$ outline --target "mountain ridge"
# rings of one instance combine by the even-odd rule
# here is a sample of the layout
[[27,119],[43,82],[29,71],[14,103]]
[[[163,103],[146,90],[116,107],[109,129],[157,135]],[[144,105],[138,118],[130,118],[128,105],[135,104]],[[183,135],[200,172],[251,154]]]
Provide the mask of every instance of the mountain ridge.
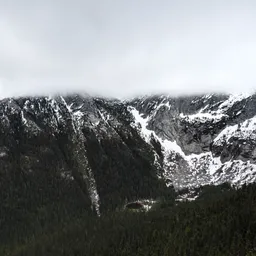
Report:
[[36,174],[41,179],[42,173],[47,176],[48,170],[57,179],[77,186],[99,216],[102,209],[106,209],[111,205],[115,208],[125,202],[143,198],[154,198],[160,196],[173,187],[177,190],[202,186],[211,184],[216,185],[228,182],[237,186],[255,181],[256,165],[255,135],[256,125],[256,94],[244,95],[220,95],[214,94],[195,96],[173,97],[166,95],[134,98],[130,100],[106,99],[87,95],[74,94],[65,96],[11,98],[0,100],[0,160],[3,176],[1,186],[5,188],[4,181],[12,182],[10,175],[17,172],[25,179],[29,179]]

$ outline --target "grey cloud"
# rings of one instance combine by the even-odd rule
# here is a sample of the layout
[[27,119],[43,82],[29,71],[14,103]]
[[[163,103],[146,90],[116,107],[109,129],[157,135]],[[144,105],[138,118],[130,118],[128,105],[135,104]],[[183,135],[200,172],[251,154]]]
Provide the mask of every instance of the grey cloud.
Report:
[[176,94],[185,93],[195,93],[205,91],[223,91],[230,92],[256,89],[256,77],[254,69],[256,65],[256,37],[255,33],[256,17],[256,4],[254,0],[243,1],[233,0],[220,1],[186,0],[182,1],[154,0],[96,0],[92,1],[82,0],[45,1],[19,0],[0,1],[0,93],[2,97],[13,95],[50,93],[81,90],[100,94],[116,96],[129,96],[136,93],[167,92]]

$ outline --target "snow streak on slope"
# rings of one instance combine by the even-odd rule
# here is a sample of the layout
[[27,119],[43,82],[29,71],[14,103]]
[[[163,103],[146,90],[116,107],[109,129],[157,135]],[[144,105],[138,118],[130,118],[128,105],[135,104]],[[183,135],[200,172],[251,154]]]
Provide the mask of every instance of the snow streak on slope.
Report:
[[248,94],[239,94],[237,95],[230,95],[228,99],[219,105],[218,109],[206,112],[203,112],[207,109],[208,105],[207,105],[202,109],[196,113],[191,115],[185,115],[182,113],[180,113],[180,117],[190,123],[197,122],[204,123],[210,121],[214,122],[214,123],[218,122],[224,118],[229,116],[226,113],[227,110],[231,108],[234,104],[243,100],[252,95]]
[[74,133],[73,136],[74,136],[73,140],[76,150],[75,154],[77,159],[78,167],[79,165],[79,171],[84,174],[83,175],[84,180],[87,181],[87,187],[91,200],[92,204],[95,208],[97,215],[100,216],[99,194],[98,194],[97,190],[96,181],[94,177],[93,173],[89,165],[89,163],[87,157],[87,153],[85,149],[83,144],[85,139],[82,130],[81,130],[83,122],[82,117],[84,116],[82,112],[80,115],[80,111],[75,112],[79,114],[74,115],[72,112],[71,106],[68,105],[63,97],[61,97],[62,101],[66,107],[71,117],[72,121],[72,125]]
[[229,98],[220,105],[218,110],[215,112],[219,113],[222,113],[226,111],[236,103],[241,101],[251,96],[251,94],[245,93],[243,94],[238,94],[230,95]]
[[226,127],[214,140],[214,144],[217,145],[222,145],[223,143],[227,143],[230,139],[236,137],[234,138],[246,139],[244,140],[249,139],[256,140],[256,116],[252,118],[247,120],[242,123],[231,126]]
[[212,120],[215,122],[217,122],[221,120],[222,118],[228,116],[224,114],[217,114],[217,112],[207,113],[198,112],[198,113],[191,115],[185,115],[182,113],[181,112],[180,117],[184,119],[188,122],[193,122],[197,121],[202,123],[207,121]]
[[[186,156],[182,150],[175,141],[173,142],[166,139],[163,139],[156,135],[155,132],[148,129],[147,125],[149,118],[143,118],[139,112],[135,108],[131,107],[129,109],[133,115],[135,120],[135,127],[139,126],[141,133],[142,137],[144,138],[146,142],[150,144],[151,137],[155,139],[160,142],[163,152],[164,157],[163,161],[164,167],[164,171],[163,175],[166,180],[166,186],[175,185],[173,186],[179,189],[184,187],[181,185],[180,180],[182,179],[184,183],[186,187],[192,186],[193,187],[199,185],[199,182],[204,183],[210,183],[209,177],[206,182],[201,180],[197,180],[193,181],[192,179],[196,177],[195,172],[199,172],[198,163],[200,163],[199,159],[203,159],[204,163],[209,169],[213,169],[216,164],[211,158],[212,161],[204,161],[207,156],[203,155],[196,155]],[[178,172],[174,171],[180,166],[176,161],[177,158],[184,160],[187,168],[189,169],[187,173]],[[179,175],[183,175],[182,177]],[[188,182],[184,182],[186,180]]]
[[141,134],[144,139],[149,143],[150,143],[151,138],[154,138],[160,142],[165,154],[169,153],[172,151],[176,152],[183,156],[185,156],[184,152],[182,150],[177,144],[174,140],[173,142],[166,139],[161,139],[163,138],[158,137],[154,131],[148,129],[147,126],[149,118],[143,118],[139,111],[132,107],[129,107],[130,112],[131,112],[135,119],[135,126],[136,128],[139,123],[141,130]]
[[[141,135],[149,145],[152,138],[154,138],[160,142],[163,151],[164,159],[164,171],[163,175],[167,185],[172,185],[177,189],[192,188],[209,184],[220,184],[224,182],[230,182],[231,184],[240,185],[250,182],[255,179],[255,165],[248,162],[245,166],[244,161],[235,161],[222,163],[219,157],[214,157],[211,151],[209,152],[198,154],[185,155],[180,146],[178,146],[176,142],[161,138],[153,131],[148,129],[147,126],[152,116],[144,117],[134,107],[128,107],[135,120],[135,124],[133,126],[140,129]],[[237,136],[244,138],[248,137],[255,138],[256,124],[256,118],[252,118],[239,125],[228,127],[215,139],[214,143],[216,143],[223,140],[223,137],[228,138],[237,134]],[[196,117],[200,117],[200,121],[204,122],[208,118],[216,118],[215,121],[224,116],[224,112],[236,102],[242,100],[249,95],[243,96],[230,96],[228,100],[224,101],[220,106],[220,108],[212,113],[198,113]],[[188,117],[192,121],[196,115],[192,115]]]

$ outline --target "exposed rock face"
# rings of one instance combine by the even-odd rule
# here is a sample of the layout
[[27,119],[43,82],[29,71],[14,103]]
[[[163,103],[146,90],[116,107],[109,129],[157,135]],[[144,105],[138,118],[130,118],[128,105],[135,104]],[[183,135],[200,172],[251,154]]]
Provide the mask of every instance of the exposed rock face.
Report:
[[[208,184],[218,184],[227,181],[238,185],[247,182],[251,182],[255,181],[255,152],[256,114],[256,94],[252,95],[205,95],[193,97],[187,97],[173,98],[166,96],[162,96],[144,97],[136,99],[129,103],[134,107],[133,112],[137,117],[137,121],[141,122],[140,118],[146,120],[147,125],[143,128],[154,132],[155,137],[162,142],[162,148],[164,152],[164,161],[163,166],[166,179],[177,188],[191,187]],[[168,144],[167,141],[172,142]]]
[[[106,209],[115,208],[126,200],[137,200],[141,198],[154,198],[169,192],[165,185],[173,185],[176,189],[194,187],[207,184],[217,184],[228,182],[239,185],[248,182],[254,182],[256,177],[256,93],[252,95],[207,95],[175,98],[165,95],[138,98],[128,101],[121,101],[114,99],[93,98],[88,95],[75,95],[51,97],[5,99],[0,101],[0,187],[6,192],[1,199],[6,200],[32,188],[40,194],[42,189],[49,194],[56,189],[65,193],[79,191],[81,203],[86,207],[90,205],[98,215]],[[12,188],[17,188],[15,194]]]

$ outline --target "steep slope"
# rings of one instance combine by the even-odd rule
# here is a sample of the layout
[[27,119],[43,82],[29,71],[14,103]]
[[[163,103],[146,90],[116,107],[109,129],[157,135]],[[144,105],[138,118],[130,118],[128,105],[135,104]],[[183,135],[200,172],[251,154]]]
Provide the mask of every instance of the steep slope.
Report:
[[123,206],[126,202],[143,198],[154,198],[169,193],[170,189],[167,190],[163,180],[159,178],[157,174],[162,172],[153,160],[154,153],[152,149],[139,135],[137,131],[129,125],[132,120],[132,116],[120,101],[95,98],[85,95],[71,95],[66,96],[8,99],[0,100],[0,188],[3,192],[0,196],[1,203],[0,222],[2,233],[6,239],[6,231],[10,236],[14,236],[10,224],[14,228],[16,220],[26,226],[29,218],[29,226],[35,226],[32,219],[43,221],[53,215],[59,219],[62,214],[65,218],[71,214],[84,211],[92,211],[98,215],[103,212]]
[[164,169],[164,173],[167,183],[172,184],[178,189],[209,184],[220,184],[226,182],[238,185],[246,183],[254,182],[256,178],[255,152],[256,104],[256,94],[252,95],[207,95],[192,97],[186,97],[174,98],[167,96],[157,96],[137,98],[127,103],[130,107],[130,111],[133,115],[136,124],[142,127],[141,132],[144,136],[149,137],[153,136],[156,140],[160,142],[163,154],[162,159],[162,165]]
[[122,207],[127,202],[140,199],[155,199],[161,196],[171,196],[174,188],[178,190],[186,188],[194,188],[209,184],[215,185],[227,182],[237,185],[254,182],[256,178],[256,139],[255,135],[256,121],[256,95],[212,95],[173,97],[164,95],[141,97],[126,101],[98,98],[87,95],[74,95],[50,97],[32,97],[0,100],[0,186],[2,191],[1,198],[3,205],[2,216],[6,217],[13,208],[30,208],[35,210],[53,205],[59,200],[63,202],[64,208],[72,209],[74,202],[79,211],[91,209],[98,215],[105,211]]

